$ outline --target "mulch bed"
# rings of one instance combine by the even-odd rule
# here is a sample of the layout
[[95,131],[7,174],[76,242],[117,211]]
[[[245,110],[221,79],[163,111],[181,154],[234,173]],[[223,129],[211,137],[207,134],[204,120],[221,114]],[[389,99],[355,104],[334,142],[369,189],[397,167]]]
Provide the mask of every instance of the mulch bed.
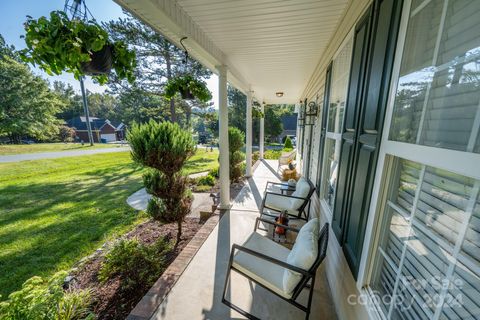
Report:
[[[112,279],[105,283],[100,283],[97,277],[102,263],[104,259],[105,250],[100,250],[79,265],[72,275],[74,278],[71,285],[72,287],[81,289],[92,288],[94,297],[93,310],[99,319],[125,319],[129,313],[147,292],[150,288],[147,287],[140,291],[127,296],[121,292],[120,287],[121,286],[120,279],[116,278]],[[139,225],[133,230],[124,236],[128,239],[136,237],[142,243],[147,244],[151,244],[161,237],[167,237],[171,239],[176,239],[177,227],[177,223],[161,224],[152,220]],[[173,262],[177,256],[193,237],[201,227],[202,223],[197,218],[186,218],[182,226],[182,238],[175,251],[173,251],[167,257],[166,267]]]

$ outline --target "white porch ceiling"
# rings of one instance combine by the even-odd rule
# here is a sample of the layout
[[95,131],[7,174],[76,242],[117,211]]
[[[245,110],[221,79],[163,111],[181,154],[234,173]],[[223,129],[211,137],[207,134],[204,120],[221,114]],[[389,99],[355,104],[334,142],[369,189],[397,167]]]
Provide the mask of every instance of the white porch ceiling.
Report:
[[[123,7],[143,20],[177,44],[182,36],[190,37],[186,42],[191,55],[213,70],[216,65],[225,64],[229,69],[229,81],[243,91],[251,89],[257,99],[270,103],[297,103],[304,88],[335,30],[346,7],[348,0],[115,0]],[[277,90],[285,93],[281,99],[275,96]]]

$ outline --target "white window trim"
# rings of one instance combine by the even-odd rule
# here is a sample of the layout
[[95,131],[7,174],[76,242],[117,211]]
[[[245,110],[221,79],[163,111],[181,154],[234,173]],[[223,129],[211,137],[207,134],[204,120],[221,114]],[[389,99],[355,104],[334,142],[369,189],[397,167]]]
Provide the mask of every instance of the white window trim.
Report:
[[[325,214],[330,224],[333,218],[333,211],[322,196],[324,191],[324,185],[322,182],[319,187],[319,195],[318,197],[320,202],[321,208]],[[343,40],[341,44],[336,51],[330,61],[334,61],[339,55],[349,41],[352,40],[355,32],[355,26],[353,26]],[[341,142],[342,134],[328,131],[328,123],[330,108],[327,107],[327,117],[326,130],[325,141],[328,138],[336,141],[336,143]],[[320,175],[324,176],[323,175],[326,165],[326,143],[324,143],[323,150],[322,149],[323,155],[322,164],[321,168],[317,168],[317,170],[320,170]],[[331,89],[334,82],[331,82],[329,89]],[[343,120],[342,123],[342,127],[339,131],[343,131]],[[348,96],[348,85],[346,89],[346,93]],[[349,66],[349,74],[351,71],[351,66]],[[328,95],[330,100],[331,96],[329,91]],[[323,96],[323,101],[325,101],[325,93]],[[352,55],[353,53],[353,42],[352,44]],[[332,67],[332,75],[334,71]]]
[[[378,222],[380,218],[383,194],[385,190],[384,182],[389,179],[384,179],[391,167],[393,157],[398,157],[421,163],[423,168],[431,166],[476,179],[480,179],[480,154],[454,150],[438,148],[394,141],[388,139],[392,120],[395,96],[398,85],[399,75],[408,24],[411,5],[411,0],[405,0],[402,11],[394,63],[393,67],[387,107],[374,183],[369,211],[361,260],[358,273],[357,288],[362,294],[369,296],[367,300],[367,308],[369,315],[376,319],[385,319],[384,314],[371,296],[372,292],[368,285],[371,280],[376,254],[375,249],[379,242]],[[462,228],[462,232],[457,240],[453,256],[455,261],[460,257],[460,250],[469,219]],[[451,264],[446,275],[447,279],[452,276],[455,264]],[[472,196],[478,195],[480,185],[476,182]],[[425,0],[412,15],[428,4],[431,0]],[[441,306],[436,310],[434,319],[438,319],[441,310]],[[476,113],[475,121],[480,121],[480,112]],[[466,215],[471,215],[473,207],[466,210]],[[445,292],[440,296],[444,298]],[[457,160],[461,158],[461,164]]]

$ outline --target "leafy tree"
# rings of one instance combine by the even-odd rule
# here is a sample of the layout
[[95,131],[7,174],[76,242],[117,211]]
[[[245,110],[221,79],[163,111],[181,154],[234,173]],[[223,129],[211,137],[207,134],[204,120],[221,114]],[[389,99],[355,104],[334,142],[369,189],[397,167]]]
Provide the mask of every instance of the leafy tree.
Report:
[[19,143],[22,137],[27,136],[42,140],[50,139],[58,134],[58,126],[61,122],[54,116],[64,107],[64,102],[55,93],[50,90],[47,82],[38,76],[35,76],[27,66],[14,60],[6,55],[0,61],[0,136],[8,136],[13,142]]
[[134,123],[145,123],[152,119],[156,121],[165,121],[168,116],[164,111],[164,107],[167,102],[163,97],[155,94],[151,94],[142,90],[135,85],[120,92],[118,96],[117,116],[118,120],[130,126]]
[[59,81],[54,81],[53,85],[53,89],[56,94],[60,97],[64,104],[64,108],[57,114],[57,117],[64,120],[68,120],[73,118],[84,114],[84,112],[82,100],[82,96],[76,93],[73,87],[69,84]]
[[19,57],[17,52],[16,51],[14,46],[6,44],[6,43],[2,35],[0,33],[0,58],[2,58],[5,56],[9,57],[17,61],[19,61]]
[[[171,79],[188,71],[196,79],[210,77],[211,72],[196,61],[192,59],[188,59],[188,66],[183,63],[185,57],[184,52],[175,46],[163,36],[142,22],[128,14],[127,18],[111,21],[104,25],[114,40],[123,41],[135,50],[138,61],[135,72],[136,80],[135,85],[135,90],[131,90],[132,86],[125,81],[115,81],[109,85],[112,92],[122,95],[135,94],[138,100],[138,94],[144,94],[151,97],[153,95],[159,97],[160,109],[161,113],[158,117],[167,118],[173,122],[179,122],[177,108],[182,109],[184,115],[188,116],[189,110],[184,110],[190,106],[184,103],[181,103],[175,98],[168,100],[163,99],[164,89],[167,80]],[[135,107],[142,107],[139,104]]]
[[233,127],[229,127],[228,131],[229,143],[230,173],[230,181],[237,181],[243,174],[243,162],[245,159],[245,154],[241,150],[245,145],[244,140],[245,142],[245,137],[244,133],[237,128]]
[[264,123],[265,127],[265,135],[269,141],[273,141],[277,136],[281,134],[283,130],[283,126],[279,112],[273,107],[269,106],[265,107],[265,119]]
[[88,101],[89,113],[93,116],[100,118],[103,118],[111,120],[120,120],[120,115],[117,111],[118,103],[116,96],[106,93],[89,93],[87,97],[88,97]]
[[[241,91],[231,86],[227,86],[227,92],[229,112],[229,126],[235,127],[242,131],[242,132],[246,132],[246,96]],[[260,128],[258,118],[253,117],[252,124],[253,139],[252,143],[257,143],[258,145]]]
[[189,213],[192,200],[191,193],[187,186],[188,178],[181,171],[185,163],[194,153],[194,142],[190,133],[180,128],[178,124],[167,122],[159,123],[151,120],[147,123],[140,125],[134,124],[128,134],[127,139],[131,145],[133,161],[149,168],[143,176],[144,184],[148,192],[154,196],[150,202],[148,211],[154,219],[167,223],[176,221],[178,228],[176,244],[180,242],[183,218]]

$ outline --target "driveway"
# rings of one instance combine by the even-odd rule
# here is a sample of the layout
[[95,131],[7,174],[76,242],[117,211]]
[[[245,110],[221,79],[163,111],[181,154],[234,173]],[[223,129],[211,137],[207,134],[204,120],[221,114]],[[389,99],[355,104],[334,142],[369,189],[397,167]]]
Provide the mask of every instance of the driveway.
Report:
[[78,156],[98,154],[105,153],[120,152],[129,151],[131,147],[112,147],[112,148],[85,150],[64,151],[54,152],[37,153],[10,155],[0,156],[0,163],[15,162],[30,160],[48,159],[57,158]]

